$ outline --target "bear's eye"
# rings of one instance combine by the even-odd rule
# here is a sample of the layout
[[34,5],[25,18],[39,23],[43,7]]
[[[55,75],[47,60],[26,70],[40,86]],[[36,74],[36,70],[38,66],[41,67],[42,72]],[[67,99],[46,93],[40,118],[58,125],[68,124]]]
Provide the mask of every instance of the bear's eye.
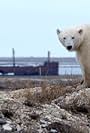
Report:
[[67,39],[65,38],[67,37],[63,37],[63,40]]
[[72,37],[72,39],[75,39],[75,37]]

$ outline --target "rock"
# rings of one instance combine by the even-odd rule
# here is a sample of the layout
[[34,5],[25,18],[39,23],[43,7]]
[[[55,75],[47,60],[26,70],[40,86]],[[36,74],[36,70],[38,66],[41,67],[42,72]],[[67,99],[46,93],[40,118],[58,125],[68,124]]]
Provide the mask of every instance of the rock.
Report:
[[2,109],[2,114],[3,112],[4,117],[9,118],[13,117],[13,112],[9,111],[11,110],[6,109]]
[[77,92],[74,92],[70,95],[71,94],[67,95],[65,96],[67,97],[62,97],[55,100],[54,103],[55,103],[62,108],[67,110],[71,110],[71,111],[79,113],[90,114],[90,88],[85,88],[87,89],[83,89]]
[[39,114],[38,114],[34,112],[30,114],[31,119],[34,119],[35,120],[39,118]]
[[6,131],[12,131],[12,129],[10,125],[9,124],[5,124],[4,126],[3,124],[3,129]]
[[[88,117],[82,116],[78,117],[78,116],[71,113],[63,109],[62,109],[58,106],[53,103],[50,105],[44,105],[43,113],[42,117],[45,118],[47,118],[47,127],[46,127],[49,133],[50,131],[51,133],[51,129],[55,129],[57,132],[66,133],[89,133],[90,131],[90,127],[88,126],[89,122],[87,118]],[[49,124],[50,123],[52,124]]]
[[59,132],[55,129],[51,129],[50,132],[53,133],[57,133]]
[[[48,132],[53,133],[77,133],[77,129],[72,128],[68,125],[64,123],[60,122],[55,122],[51,124],[47,127]],[[80,133],[79,131],[78,133]]]
[[25,100],[27,101],[24,101],[24,104],[27,106],[31,107],[35,106],[35,103],[29,100]]
[[0,118],[0,125],[2,125],[6,124],[6,119],[2,118]]
[[17,127],[16,127],[18,132],[21,131],[21,128],[18,124]]

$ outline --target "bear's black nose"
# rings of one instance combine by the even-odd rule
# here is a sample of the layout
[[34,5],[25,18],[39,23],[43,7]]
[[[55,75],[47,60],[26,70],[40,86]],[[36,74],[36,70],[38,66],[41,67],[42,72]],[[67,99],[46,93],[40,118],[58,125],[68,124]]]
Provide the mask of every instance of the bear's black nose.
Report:
[[70,50],[72,49],[72,46],[67,46],[67,49]]

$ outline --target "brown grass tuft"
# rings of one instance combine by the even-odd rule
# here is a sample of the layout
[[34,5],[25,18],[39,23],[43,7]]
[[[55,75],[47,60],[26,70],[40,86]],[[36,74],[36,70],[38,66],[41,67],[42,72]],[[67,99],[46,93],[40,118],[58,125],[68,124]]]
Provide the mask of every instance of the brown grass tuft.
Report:
[[51,103],[51,101],[57,98],[66,94],[66,93],[70,93],[74,91],[76,89],[71,87],[73,86],[71,86],[63,87],[59,85],[48,85],[47,87],[47,84],[43,83],[41,85],[41,91],[39,90],[40,91],[36,90],[32,95],[31,93],[28,89],[26,93],[25,91],[25,97],[28,104],[30,103],[28,102],[39,103]]

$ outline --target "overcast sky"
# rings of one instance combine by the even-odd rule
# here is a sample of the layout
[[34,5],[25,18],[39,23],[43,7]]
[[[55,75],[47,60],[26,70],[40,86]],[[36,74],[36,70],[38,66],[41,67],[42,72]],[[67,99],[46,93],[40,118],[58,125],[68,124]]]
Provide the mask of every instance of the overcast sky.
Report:
[[25,56],[23,57],[29,56],[27,57],[33,56],[37,57],[38,56],[47,56],[47,50],[51,51],[51,55],[55,57],[60,57],[75,56],[75,54],[73,53],[67,52],[65,48],[64,49],[62,45],[60,45],[56,34],[56,28],[60,28],[61,29],[74,25],[79,25],[83,24],[90,23],[90,0],[0,0],[0,57],[5,56],[11,56],[12,54],[12,48],[15,48],[16,54],[16,56]]

